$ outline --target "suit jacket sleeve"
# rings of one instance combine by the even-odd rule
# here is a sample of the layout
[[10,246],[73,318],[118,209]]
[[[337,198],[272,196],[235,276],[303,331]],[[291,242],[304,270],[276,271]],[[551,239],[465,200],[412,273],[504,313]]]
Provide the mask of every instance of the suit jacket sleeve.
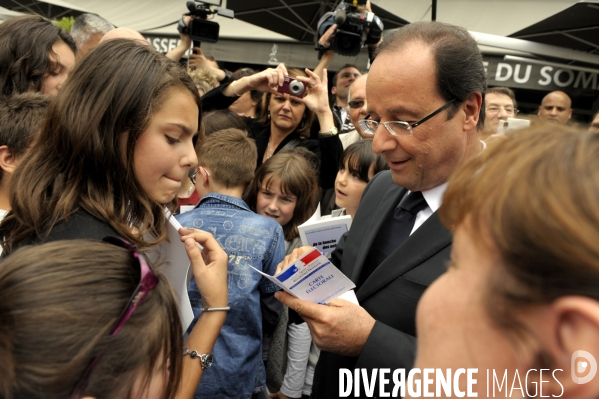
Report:
[[356,364],[356,368],[365,368],[369,369],[376,368],[388,368],[392,369],[401,368],[408,370],[412,368],[415,359],[416,347],[416,338],[391,327],[381,322],[376,321],[374,326]]

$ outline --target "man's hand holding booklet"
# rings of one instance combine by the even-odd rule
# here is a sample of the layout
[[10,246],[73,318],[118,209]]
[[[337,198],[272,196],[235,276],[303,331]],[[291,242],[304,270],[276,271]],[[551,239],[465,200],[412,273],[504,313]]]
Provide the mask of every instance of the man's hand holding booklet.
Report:
[[254,270],[268,279],[290,294],[298,298],[312,302],[321,304],[325,304],[336,298],[341,297],[351,302],[358,303],[355,299],[355,294],[346,294],[346,292],[355,288],[355,284],[347,277],[323,255],[317,249],[313,248],[299,257],[289,265],[285,266],[274,276],[270,276],[255,269]]

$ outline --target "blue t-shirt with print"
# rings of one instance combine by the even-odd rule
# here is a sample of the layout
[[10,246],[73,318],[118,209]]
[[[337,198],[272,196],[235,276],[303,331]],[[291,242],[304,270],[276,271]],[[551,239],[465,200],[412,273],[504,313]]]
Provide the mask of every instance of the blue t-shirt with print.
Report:
[[[251,397],[255,389],[261,389],[265,383],[265,371],[263,366],[261,345],[262,341],[262,318],[260,304],[260,293],[271,293],[277,290],[277,286],[249,267],[251,266],[270,275],[274,274],[277,266],[285,256],[284,236],[281,226],[273,219],[253,213],[244,201],[238,198],[218,193],[210,193],[204,197],[194,209],[176,217],[182,226],[200,229],[211,233],[228,255],[228,297],[230,309],[213,350],[214,362],[212,366],[204,371],[201,383],[196,391],[194,398],[231,398],[246,399]],[[192,329],[201,313],[201,296],[193,278],[187,289],[195,318],[188,331]]]

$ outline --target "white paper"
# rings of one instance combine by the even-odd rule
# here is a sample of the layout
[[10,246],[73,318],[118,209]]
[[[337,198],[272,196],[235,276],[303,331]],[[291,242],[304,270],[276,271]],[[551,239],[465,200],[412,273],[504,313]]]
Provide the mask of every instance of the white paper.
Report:
[[328,258],[335,249],[341,236],[350,230],[352,218],[348,215],[343,216],[324,218],[317,220],[306,222],[298,227],[299,235],[303,245],[312,246],[316,248],[323,253]]
[[527,128],[531,124],[530,120],[517,118],[507,118],[507,121],[499,121],[497,133],[500,134],[505,134],[506,132],[520,129]]
[[[178,229],[182,227],[178,221],[165,209],[165,214],[168,219],[167,228],[167,240],[147,254],[148,258],[153,266],[157,267],[167,278],[174,289],[177,296],[181,320],[183,328],[184,333],[193,321],[194,317],[187,290],[190,279],[194,277],[190,266],[191,264],[185,248],[185,244],[181,241]],[[203,248],[199,243],[198,245],[202,250]]]
[[349,290],[355,288],[355,284],[324,256],[317,249],[313,249],[299,258],[292,264],[275,276],[271,276],[251,267],[258,272],[290,294],[302,299],[321,304],[325,304],[338,297],[344,294]]
[[342,299],[355,304],[358,305],[359,305],[359,303],[356,295],[354,290],[352,289],[339,296],[338,299]]

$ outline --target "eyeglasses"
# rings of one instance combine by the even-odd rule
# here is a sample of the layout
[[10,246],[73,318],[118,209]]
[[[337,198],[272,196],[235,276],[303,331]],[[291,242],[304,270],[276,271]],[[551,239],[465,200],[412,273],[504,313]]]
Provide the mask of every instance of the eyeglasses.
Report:
[[353,100],[348,102],[349,107],[353,109],[361,108],[364,106],[365,102],[364,100]]
[[396,121],[380,122],[369,119],[363,119],[357,122],[365,133],[372,134],[374,135],[380,124],[384,125],[387,130],[394,136],[407,135],[412,135],[413,131],[412,129],[420,125],[430,119],[450,106],[456,99],[452,99],[436,110],[419,120],[411,124],[404,121]]
[[485,109],[485,110],[487,114],[495,114],[499,113],[501,109],[504,109],[507,114],[514,115],[518,114],[519,110],[509,106],[503,107],[505,106],[490,106]]
[[[150,291],[155,288],[158,283],[158,278],[151,269],[145,259],[138,250],[136,245],[117,237],[105,237],[102,241],[127,249],[138,263],[140,268],[141,274],[140,281],[115,325],[109,335],[116,335],[126,323]],[[71,396],[71,399],[80,399],[88,384],[91,373],[101,358],[101,353],[91,361],[81,376]]]
[[[190,175],[190,180],[195,186],[196,182],[196,178],[198,173],[199,173],[199,168],[201,167],[198,167],[195,171],[195,172]],[[212,177],[211,176],[207,170],[203,167],[204,171],[208,177]]]

